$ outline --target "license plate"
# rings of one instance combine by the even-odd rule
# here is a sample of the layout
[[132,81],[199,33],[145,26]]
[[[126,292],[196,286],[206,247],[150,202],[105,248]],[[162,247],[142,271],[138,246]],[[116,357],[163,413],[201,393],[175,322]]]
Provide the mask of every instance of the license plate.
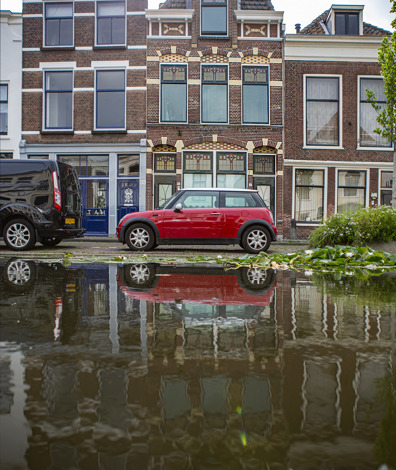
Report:
[[70,225],[75,224],[75,219],[73,218],[66,218],[65,223]]

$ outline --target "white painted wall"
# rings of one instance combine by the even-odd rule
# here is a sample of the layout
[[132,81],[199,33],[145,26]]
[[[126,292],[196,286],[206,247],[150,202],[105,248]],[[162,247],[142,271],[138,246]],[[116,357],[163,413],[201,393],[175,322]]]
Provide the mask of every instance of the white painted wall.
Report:
[[0,135],[0,148],[1,152],[12,152],[15,159],[19,157],[19,143],[21,139],[21,118],[22,62],[22,14],[8,11],[0,11],[1,48],[0,53],[0,83],[4,84],[8,84],[8,135]]

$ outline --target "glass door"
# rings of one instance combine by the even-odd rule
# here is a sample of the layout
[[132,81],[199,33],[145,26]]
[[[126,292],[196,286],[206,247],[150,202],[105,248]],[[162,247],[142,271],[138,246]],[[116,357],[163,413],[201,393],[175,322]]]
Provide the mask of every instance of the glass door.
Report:
[[96,181],[92,180],[80,180],[82,189],[83,199],[83,226],[86,230],[86,235],[108,235],[108,181],[99,180]]

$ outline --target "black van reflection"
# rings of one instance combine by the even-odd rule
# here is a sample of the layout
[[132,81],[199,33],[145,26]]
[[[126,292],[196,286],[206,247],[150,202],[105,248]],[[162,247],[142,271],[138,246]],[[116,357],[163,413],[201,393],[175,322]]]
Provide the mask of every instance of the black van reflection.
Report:
[[64,267],[61,263],[39,263],[34,261],[14,258],[15,259],[0,259],[0,315],[1,321],[0,340],[15,341],[47,341],[49,336],[56,341],[66,342],[75,332],[78,326],[81,310],[81,286],[84,275],[82,270]]
[[[144,300],[157,303],[173,304],[180,313],[191,313],[194,305],[201,305],[199,311],[204,312],[203,305],[218,306],[268,306],[271,302],[276,284],[276,272],[270,269],[266,270],[254,268],[243,268],[226,270],[220,267],[200,267],[188,265],[178,266],[159,265],[151,263],[125,265],[119,268],[118,281],[122,291],[135,299]],[[225,310],[218,309],[217,313]]]

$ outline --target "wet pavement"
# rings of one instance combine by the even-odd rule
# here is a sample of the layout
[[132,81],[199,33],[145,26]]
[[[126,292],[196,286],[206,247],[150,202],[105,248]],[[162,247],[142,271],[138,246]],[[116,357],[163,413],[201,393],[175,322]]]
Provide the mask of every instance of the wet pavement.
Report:
[[[0,469],[163,470],[389,470],[396,467],[394,439],[396,432],[396,277],[389,273],[363,281],[355,277],[244,268],[225,270],[218,266],[164,265],[153,263],[65,263],[0,256]],[[110,249],[120,251],[120,245],[79,242],[74,250]]]
[[[74,257],[90,257],[93,259],[107,259],[119,256],[132,257],[139,257],[144,252],[132,252],[126,245],[119,243],[116,238],[104,237],[85,237],[81,239],[65,240],[57,246],[53,247],[44,247],[38,242],[32,250],[23,252],[23,256],[30,259],[45,258],[57,258],[61,257],[65,254],[69,253]],[[210,246],[160,246],[153,250],[144,254],[152,258],[175,257],[181,258],[199,256],[216,256],[221,255],[233,257],[245,254],[244,250],[237,245],[233,245],[217,246],[214,245]],[[308,248],[307,242],[303,241],[296,241],[292,242],[278,242],[271,244],[268,253],[293,253]],[[0,257],[17,256],[22,255],[10,250],[1,240],[0,245]]]

